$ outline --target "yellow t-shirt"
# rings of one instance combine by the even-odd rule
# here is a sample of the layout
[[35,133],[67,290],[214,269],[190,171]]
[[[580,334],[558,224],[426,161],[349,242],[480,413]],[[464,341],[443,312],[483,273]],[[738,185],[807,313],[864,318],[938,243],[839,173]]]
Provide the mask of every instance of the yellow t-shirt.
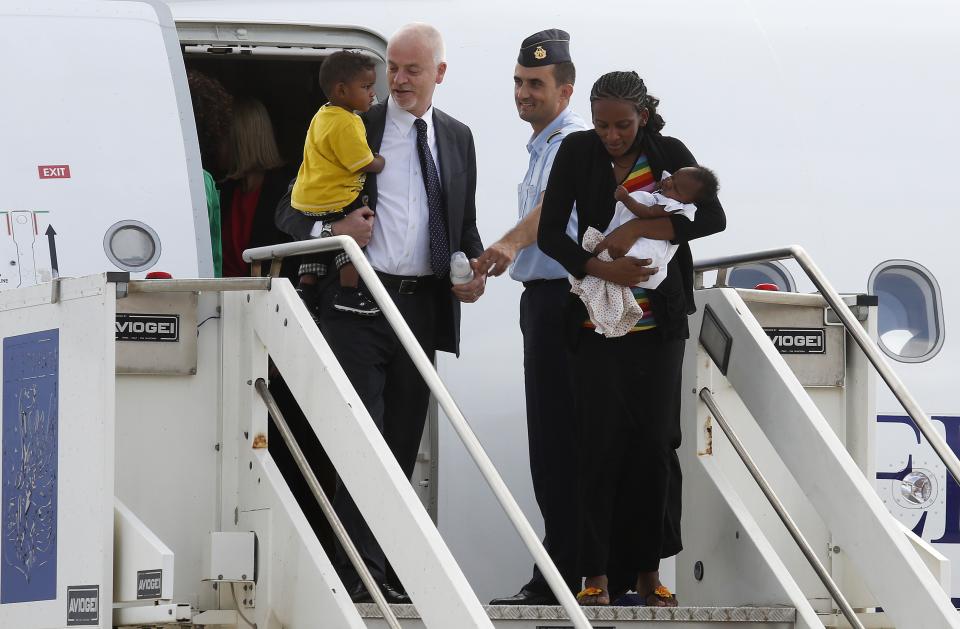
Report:
[[313,117],[305,141],[303,159],[292,194],[292,206],[303,213],[320,214],[343,209],[356,199],[363,187],[366,174],[358,171],[373,161],[374,157],[366,141],[365,128],[359,116],[338,106],[326,104]]

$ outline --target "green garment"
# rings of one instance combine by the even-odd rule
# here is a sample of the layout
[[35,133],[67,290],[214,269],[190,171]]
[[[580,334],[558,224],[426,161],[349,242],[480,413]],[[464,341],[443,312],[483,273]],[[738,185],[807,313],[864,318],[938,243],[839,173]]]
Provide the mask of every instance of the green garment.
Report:
[[214,277],[222,277],[222,259],[221,226],[220,194],[215,184],[213,176],[205,170],[203,170],[205,189],[205,194],[207,203],[214,270]]

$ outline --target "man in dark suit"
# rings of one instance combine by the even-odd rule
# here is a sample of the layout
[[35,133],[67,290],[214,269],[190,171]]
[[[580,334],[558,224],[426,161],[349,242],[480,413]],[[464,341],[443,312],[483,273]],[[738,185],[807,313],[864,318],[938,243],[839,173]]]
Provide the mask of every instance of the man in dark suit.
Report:
[[[369,207],[353,211],[339,222],[324,224],[299,213],[281,201],[277,218],[278,227],[298,239],[346,234],[356,238],[427,355],[432,359],[436,350],[459,353],[460,302],[473,303],[484,293],[485,277],[481,272],[468,284],[452,286],[449,280],[450,254],[460,250],[473,260],[484,251],[476,225],[476,157],[470,128],[432,106],[432,95],[446,72],[442,37],[433,26],[412,24],[402,27],[387,43],[387,69],[390,97],[385,105],[376,105],[363,115],[369,147],[385,158],[384,172],[367,178],[364,190]],[[383,316],[364,317],[332,308],[336,282],[326,282],[318,301],[319,324],[326,339],[408,478],[413,472],[428,408],[429,390]],[[406,596],[389,583],[384,555],[343,485],[338,486],[333,502],[337,512],[389,602],[410,602]],[[356,602],[370,600],[356,574],[341,552],[337,562],[342,579]]]

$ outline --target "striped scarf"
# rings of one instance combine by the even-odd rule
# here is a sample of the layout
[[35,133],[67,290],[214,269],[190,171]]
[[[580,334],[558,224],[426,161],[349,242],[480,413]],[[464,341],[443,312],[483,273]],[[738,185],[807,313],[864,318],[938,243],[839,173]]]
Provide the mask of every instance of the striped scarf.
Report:
[[[646,155],[641,153],[631,171],[627,176],[622,184],[630,193],[640,190],[652,193],[656,187],[656,183]],[[657,326],[649,301],[646,289],[632,286],[631,290],[644,315],[631,329],[629,333],[637,332],[651,329]],[[589,319],[584,323],[584,327],[592,329],[595,327]]]

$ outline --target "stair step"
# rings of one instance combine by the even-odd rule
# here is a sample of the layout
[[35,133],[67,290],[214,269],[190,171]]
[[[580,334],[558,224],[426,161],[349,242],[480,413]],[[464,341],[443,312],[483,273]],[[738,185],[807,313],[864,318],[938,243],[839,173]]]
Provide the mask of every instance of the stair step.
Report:
[[[726,607],[686,606],[673,608],[609,606],[611,607],[584,607],[585,616],[591,621],[612,622],[616,624],[594,625],[599,629],[619,629],[633,626],[637,623],[644,623],[645,629],[654,629],[660,623],[684,622],[684,629],[693,629],[703,623],[704,627],[716,627],[715,623],[748,623],[757,628],[794,627],[796,612],[792,607],[756,607],[748,606]],[[498,627],[502,626],[516,629],[568,629],[571,625],[545,624],[554,621],[568,621],[566,613],[561,606],[485,606],[485,610]],[[413,604],[390,606],[400,621],[418,621],[420,617]],[[382,619],[382,614],[374,603],[356,605],[361,617],[368,619]],[[415,622],[411,627],[422,626]],[[378,626],[374,623],[369,623],[371,627]]]

